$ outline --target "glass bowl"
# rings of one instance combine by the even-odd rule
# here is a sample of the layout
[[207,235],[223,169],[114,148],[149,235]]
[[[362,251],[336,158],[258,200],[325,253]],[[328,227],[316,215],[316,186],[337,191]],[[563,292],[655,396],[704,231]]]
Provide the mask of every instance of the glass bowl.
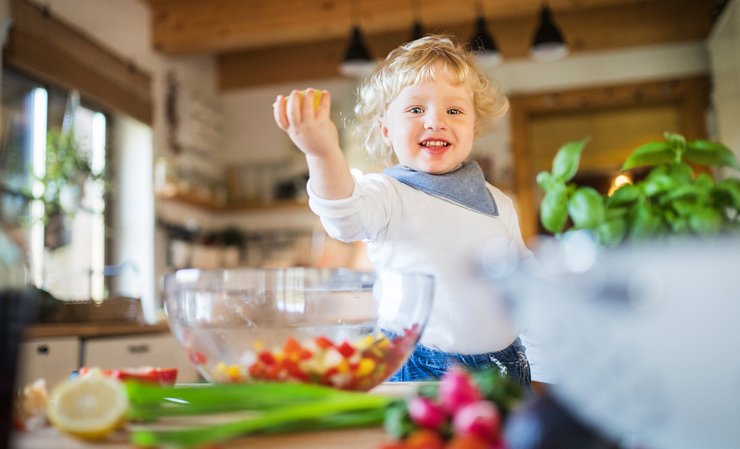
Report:
[[415,346],[428,320],[432,303],[434,282],[432,276],[413,273],[387,272],[365,272],[337,269],[299,268],[271,269],[240,268],[212,270],[186,269],[164,276],[165,305],[170,328],[190,360],[207,381],[219,383],[239,383],[253,380],[316,383],[347,390],[367,391],[390,377],[406,360]]

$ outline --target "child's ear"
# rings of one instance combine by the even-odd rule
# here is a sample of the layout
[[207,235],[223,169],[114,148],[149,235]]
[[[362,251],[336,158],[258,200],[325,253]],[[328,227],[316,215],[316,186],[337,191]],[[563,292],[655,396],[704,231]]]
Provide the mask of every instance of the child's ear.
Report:
[[377,123],[378,129],[381,134],[381,135],[386,146],[391,146],[391,140],[389,136],[389,132],[387,127],[385,126],[384,121],[383,119],[379,119]]

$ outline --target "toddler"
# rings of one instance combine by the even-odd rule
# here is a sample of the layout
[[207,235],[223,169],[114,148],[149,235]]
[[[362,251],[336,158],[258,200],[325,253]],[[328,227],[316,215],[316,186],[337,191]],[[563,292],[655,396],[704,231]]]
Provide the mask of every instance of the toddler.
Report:
[[[524,245],[512,201],[498,189],[486,182],[479,164],[468,161],[476,134],[507,111],[508,102],[476,65],[475,56],[447,36],[428,36],[403,45],[392,51],[360,88],[356,112],[364,131],[364,143],[370,155],[390,166],[381,173],[366,174],[357,180],[352,176],[339,143],[337,129],[330,118],[330,93],[308,89],[302,102],[302,91],[276,97],[274,120],[306,155],[310,178],[308,184],[309,206],[320,218],[328,234],[341,241],[365,240],[369,258],[376,269],[429,273],[435,276],[435,296],[429,322],[411,358],[390,380],[407,381],[439,378],[454,363],[476,368],[497,366],[501,372],[528,386],[531,371],[516,329],[508,321],[502,304],[489,293],[469,283],[470,258],[486,244],[487,249],[530,259],[533,255]],[[321,98],[317,110],[313,102],[320,94]]]

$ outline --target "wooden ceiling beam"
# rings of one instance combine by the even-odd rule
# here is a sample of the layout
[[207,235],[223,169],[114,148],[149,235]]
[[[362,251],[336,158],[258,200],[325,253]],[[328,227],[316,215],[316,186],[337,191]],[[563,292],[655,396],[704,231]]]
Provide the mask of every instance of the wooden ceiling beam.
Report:
[[[147,0],[152,10],[152,44],[155,49],[169,55],[217,53],[266,47],[326,41],[343,38],[347,35],[352,24],[352,2],[345,0],[281,0],[277,1],[251,0]],[[413,0],[359,0],[360,26],[370,34],[403,32],[409,28],[415,16]],[[418,12],[425,26],[435,27],[472,22],[477,13],[476,0],[424,0]],[[542,0],[483,0],[482,7],[485,17],[491,21],[536,16],[542,4]],[[549,4],[557,19],[562,14],[606,7],[631,7],[650,4],[663,0],[549,0]]]
[[[589,10],[574,10],[560,14],[557,20],[573,53],[665,43],[705,39],[711,30],[712,22],[709,2],[690,0],[662,0],[635,3],[628,5],[615,5]],[[343,35],[337,38],[299,44],[256,49],[221,54],[218,58],[220,86],[223,90],[294,81],[327,78],[338,76],[337,69],[349,36]],[[527,56],[532,35],[536,26],[537,17],[532,15],[506,19],[496,19],[489,21],[489,29],[495,36],[505,59],[523,58]],[[409,37],[410,22],[405,29],[400,31],[367,34],[368,45],[375,57],[382,57]],[[426,32],[443,32],[455,35],[463,42],[473,34],[473,24],[471,20],[464,24],[441,26],[425,26]]]

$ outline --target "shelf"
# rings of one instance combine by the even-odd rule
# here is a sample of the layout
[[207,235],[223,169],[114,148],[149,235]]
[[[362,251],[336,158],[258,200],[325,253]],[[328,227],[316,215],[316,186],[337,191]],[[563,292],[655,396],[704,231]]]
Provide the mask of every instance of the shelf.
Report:
[[308,205],[306,200],[278,200],[268,203],[253,201],[244,201],[222,204],[216,202],[191,193],[176,192],[167,194],[157,193],[156,196],[159,200],[167,202],[172,202],[204,209],[210,212],[225,213],[232,212],[294,210],[308,210]]

